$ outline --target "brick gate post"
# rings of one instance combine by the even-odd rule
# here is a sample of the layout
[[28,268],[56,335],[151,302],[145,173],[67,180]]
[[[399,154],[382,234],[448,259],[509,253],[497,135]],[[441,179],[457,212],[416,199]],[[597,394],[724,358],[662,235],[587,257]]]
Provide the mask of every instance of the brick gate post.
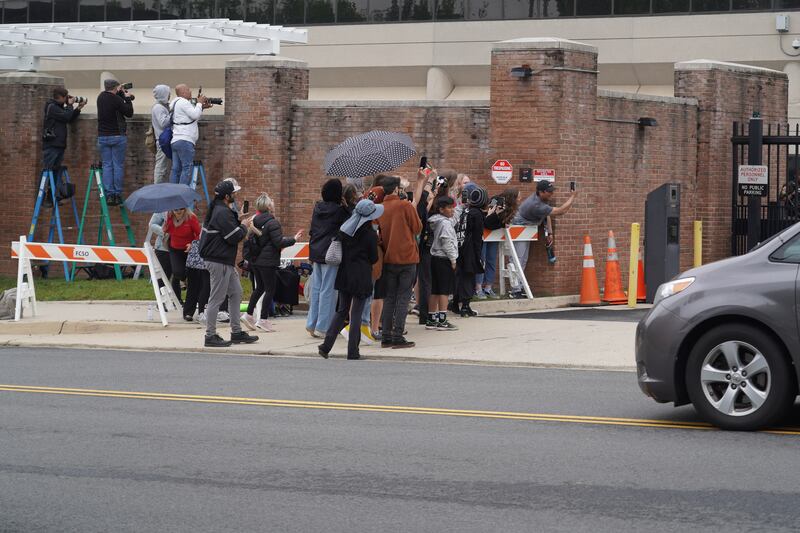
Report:
[[292,99],[306,100],[308,95],[308,68],[306,63],[292,59],[266,56],[244,60],[234,60],[226,62],[225,77],[225,118],[224,177],[234,177],[238,179],[247,198],[254,200],[258,193],[265,191],[274,199],[278,217],[285,226],[291,222],[289,186],[291,162],[289,158],[292,112]]
[[[514,167],[514,179],[506,186],[521,189],[523,199],[534,193],[535,185],[519,182],[519,167],[555,169],[557,190],[553,204],[560,205],[568,198],[570,181],[577,181],[581,196],[572,211],[556,222],[556,246],[558,261],[555,265],[548,265],[542,243],[533,243],[526,273],[535,296],[555,294],[576,294],[579,290],[583,233],[592,230],[593,238],[603,233],[602,221],[589,216],[587,209],[592,206],[592,196],[603,193],[594,179],[597,96],[597,47],[573,41],[553,38],[526,38],[497,43],[493,46],[491,66],[490,154],[492,159],[508,159]],[[529,67],[532,72],[529,78],[512,77],[512,68]],[[596,252],[602,252],[601,243],[594,240]]]
[[[63,78],[36,72],[11,72],[0,75],[0,101],[5,104],[0,109],[0,157],[4,170],[3,204],[5,208],[0,217],[0,234],[3,238],[0,248],[7,251],[11,241],[28,232],[41,170],[43,117],[45,102],[49,99],[54,88],[64,86]],[[0,253],[0,273],[7,275],[16,273],[16,261],[10,259],[10,253]],[[43,212],[40,221],[40,227],[47,227],[50,212]]]

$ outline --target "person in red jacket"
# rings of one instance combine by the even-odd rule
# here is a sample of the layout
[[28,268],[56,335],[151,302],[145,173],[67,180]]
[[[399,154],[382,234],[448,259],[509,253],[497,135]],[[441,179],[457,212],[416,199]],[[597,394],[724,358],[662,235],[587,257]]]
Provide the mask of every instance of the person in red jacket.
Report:
[[[170,212],[163,229],[169,247],[170,261],[172,269],[172,287],[179,300],[183,303],[181,296],[181,282],[186,279],[186,261],[192,241],[199,239],[201,229],[197,216],[187,208],[180,208]],[[193,317],[185,316],[186,321],[191,321]]]

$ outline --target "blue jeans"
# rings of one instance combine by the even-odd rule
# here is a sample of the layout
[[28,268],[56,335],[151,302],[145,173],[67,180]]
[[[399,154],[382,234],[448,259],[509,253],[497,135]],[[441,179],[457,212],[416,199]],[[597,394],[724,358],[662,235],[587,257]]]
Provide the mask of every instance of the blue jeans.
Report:
[[325,264],[313,263],[313,269],[311,291],[311,296],[306,327],[309,330],[325,333],[327,332],[336,310],[337,296],[337,292],[334,288],[338,267]]
[[195,145],[188,141],[183,140],[179,140],[171,143],[172,153],[172,168],[170,178],[170,183],[179,183],[187,185],[191,184],[194,157],[195,155]]
[[481,255],[485,268],[485,273],[476,275],[475,287],[482,286],[491,287],[495,280],[497,264],[497,260],[499,247],[500,242],[485,242],[482,249]]
[[100,153],[102,164],[102,179],[104,191],[107,195],[121,195],[123,190],[123,183],[125,156],[127,144],[127,138],[124,134],[114,136],[105,136],[99,137],[97,142]]

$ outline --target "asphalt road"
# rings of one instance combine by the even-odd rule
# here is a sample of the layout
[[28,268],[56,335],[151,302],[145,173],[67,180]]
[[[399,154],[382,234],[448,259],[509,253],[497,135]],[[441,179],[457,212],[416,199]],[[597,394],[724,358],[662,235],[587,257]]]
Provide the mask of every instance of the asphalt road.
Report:
[[[87,351],[1,349],[0,358],[0,416],[0,531],[276,531],[280,532],[497,531],[674,531],[723,530],[795,531],[800,517],[797,459],[800,433],[724,433],[700,424],[692,409],[658,405],[641,395],[631,373],[381,362]],[[786,424],[800,427],[799,411]]]

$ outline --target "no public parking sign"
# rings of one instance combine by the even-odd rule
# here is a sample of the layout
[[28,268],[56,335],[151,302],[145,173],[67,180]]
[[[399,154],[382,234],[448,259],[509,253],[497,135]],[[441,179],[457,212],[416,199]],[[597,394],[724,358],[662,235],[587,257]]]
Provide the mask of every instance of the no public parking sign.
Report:
[[497,160],[492,167],[491,175],[495,182],[499,184],[506,184],[510,182],[513,176],[513,168],[509,161],[505,160]]
[[738,169],[738,183],[739,195],[748,196],[767,196],[768,182],[768,167],[764,165],[740,165]]

